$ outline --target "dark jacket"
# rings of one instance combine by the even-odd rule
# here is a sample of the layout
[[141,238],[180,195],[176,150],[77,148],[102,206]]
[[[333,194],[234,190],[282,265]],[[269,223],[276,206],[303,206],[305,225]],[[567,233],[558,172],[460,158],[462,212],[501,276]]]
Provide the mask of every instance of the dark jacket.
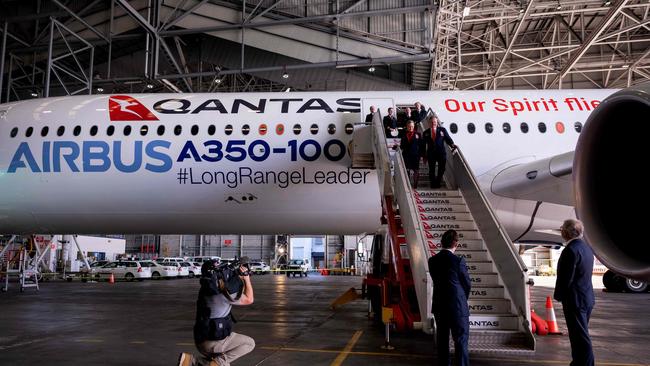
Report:
[[390,130],[392,129],[396,129],[398,127],[397,123],[397,119],[395,115],[391,116],[388,115],[383,117],[383,123],[386,135],[387,138],[391,138]]
[[440,250],[437,254],[428,259],[429,272],[433,281],[433,296],[432,311],[435,313],[443,313],[449,316],[458,317],[469,316],[468,299],[470,292],[471,284],[465,261],[462,257],[457,256],[449,250]]
[[413,110],[411,115],[411,119],[415,122],[420,122],[426,118],[428,112],[427,111],[424,106],[423,107],[422,105],[420,110]]
[[[449,145],[455,145],[452,139],[447,131],[444,127],[438,126],[436,130],[436,136],[434,141],[431,137],[431,128],[427,129],[423,134],[423,142],[425,145],[426,155],[430,160],[432,156],[446,157],[446,150],[444,146],[445,141]],[[424,156],[424,150],[423,153]]]
[[594,257],[591,247],[582,239],[578,238],[572,240],[564,249],[558,261],[557,279],[554,294],[554,298],[565,306],[582,309],[588,309],[593,308],[595,301],[592,284],[592,280]]
[[404,161],[407,169],[418,170],[419,168],[419,160],[421,155],[420,151],[421,143],[421,137],[419,133],[415,132],[413,137],[410,142],[407,137],[405,132],[404,132],[400,142],[400,147],[402,151]]

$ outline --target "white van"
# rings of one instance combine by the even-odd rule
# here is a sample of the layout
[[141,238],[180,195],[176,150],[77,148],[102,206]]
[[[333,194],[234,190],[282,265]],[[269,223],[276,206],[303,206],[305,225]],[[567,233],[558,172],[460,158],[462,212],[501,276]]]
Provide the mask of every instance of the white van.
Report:
[[216,260],[218,264],[219,262],[220,264],[221,258],[218,256],[194,256],[196,257],[191,257],[186,261],[201,263],[201,264],[210,260]]

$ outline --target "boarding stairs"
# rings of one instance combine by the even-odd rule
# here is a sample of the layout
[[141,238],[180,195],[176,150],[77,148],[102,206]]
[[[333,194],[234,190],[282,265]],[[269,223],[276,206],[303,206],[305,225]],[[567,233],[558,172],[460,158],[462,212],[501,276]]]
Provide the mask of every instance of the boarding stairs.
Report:
[[421,165],[418,189],[411,188],[400,150],[390,153],[384,132],[381,116],[377,113],[370,128],[373,142],[374,167],[378,170],[380,185],[384,199],[384,210],[388,223],[388,236],[391,240],[391,257],[397,269],[407,269],[410,273],[401,273],[400,287],[413,287],[400,290],[402,302],[413,301],[414,296],[418,304],[404,304],[400,307],[405,310],[417,308],[418,314],[407,314],[405,318],[413,320],[411,327],[431,334],[435,329],[431,308],[432,282],[428,272],[428,258],[439,250],[441,235],[450,228],[459,232],[460,245],[455,254],[465,257],[472,284],[472,289],[469,300],[470,314],[470,351],[484,353],[532,353],[535,348],[535,341],[530,328],[530,300],[527,285],[526,267],[496,217],[459,149],[448,152],[447,169],[445,173],[445,189],[428,189],[427,167]]

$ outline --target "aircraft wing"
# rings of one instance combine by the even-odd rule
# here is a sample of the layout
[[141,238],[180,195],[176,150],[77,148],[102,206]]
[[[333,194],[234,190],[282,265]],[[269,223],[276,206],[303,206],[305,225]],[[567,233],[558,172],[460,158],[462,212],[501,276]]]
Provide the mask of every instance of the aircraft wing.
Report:
[[534,201],[541,201],[570,206],[575,206],[572,176],[574,151],[547,158],[526,163],[509,166],[496,174],[491,182],[490,189],[493,194],[504,197]]

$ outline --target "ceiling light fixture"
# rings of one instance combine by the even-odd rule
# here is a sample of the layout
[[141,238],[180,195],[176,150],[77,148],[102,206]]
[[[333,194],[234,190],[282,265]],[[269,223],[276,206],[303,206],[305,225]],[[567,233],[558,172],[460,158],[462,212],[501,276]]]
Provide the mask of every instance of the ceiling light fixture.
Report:
[[370,66],[368,69],[368,71],[372,73],[372,72],[376,72],[374,71],[376,70],[374,66]]
[[101,93],[102,91],[103,93],[104,89],[100,87],[99,86],[96,90],[96,91]]
[[154,87],[152,84],[148,83],[147,85],[146,83],[146,88],[151,89]]

